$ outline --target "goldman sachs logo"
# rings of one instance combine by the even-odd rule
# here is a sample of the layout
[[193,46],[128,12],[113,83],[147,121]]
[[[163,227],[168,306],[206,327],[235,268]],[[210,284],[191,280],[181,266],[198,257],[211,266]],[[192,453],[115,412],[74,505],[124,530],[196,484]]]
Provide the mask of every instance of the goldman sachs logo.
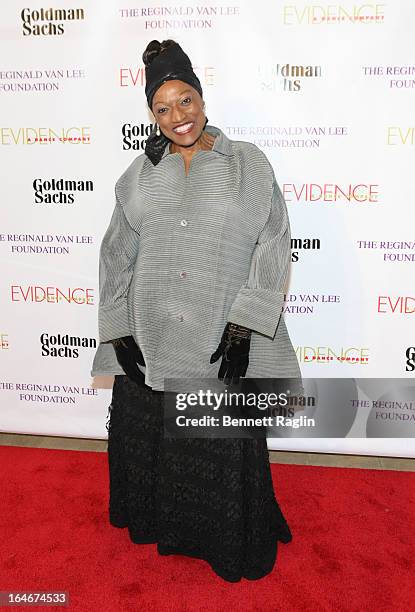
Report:
[[75,193],[80,192],[92,192],[94,188],[92,180],[68,180],[60,178],[61,179],[45,179],[37,178],[33,180],[34,198],[34,203],[46,203],[71,204],[75,202]]
[[69,336],[68,334],[60,335],[62,334],[52,335],[46,332],[45,332],[40,335],[41,351],[41,355],[44,356],[54,357],[75,358],[79,358],[80,349],[85,348],[96,348],[97,346],[96,338],[92,338],[73,336]]
[[84,20],[84,9],[80,8],[76,9],[69,9],[41,8],[35,9],[27,8],[23,8],[21,12],[21,17],[23,25],[23,36],[59,36],[64,34],[65,30],[65,22],[69,21]]
[[306,79],[321,78],[322,74],[322,67],[319,65],[292,65],[288,63],[287,64],[265,65],[260,65],[258,69],[261,90],[268,91],[276,91],[297,92],[301,90],[304,84]]
[[291,261],[296,262],[300,260],[299,250],[319,250],[321,244],[319,238],[291,238]]
[[147,139],[150,134],[154,124],[146,124],[142,123],[140,124],[124,123],[121,129],[123,138],[122,142],[123,144],[123,150],[142,150],[144,151]]

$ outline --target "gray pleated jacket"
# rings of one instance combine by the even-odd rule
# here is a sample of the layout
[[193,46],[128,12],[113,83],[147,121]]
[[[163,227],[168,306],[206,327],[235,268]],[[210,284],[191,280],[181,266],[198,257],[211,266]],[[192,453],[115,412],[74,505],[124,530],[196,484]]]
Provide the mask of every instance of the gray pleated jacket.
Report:
[[167,145],[160,163],[154,167],[145,153],[138,155],[118,180],[115,187],[115,206],[109,226],[102,240],[99,268],[99,344],[93,363],[91,375],[123,374],[112,346],[102,342],[132,334],[144,355],[146,384],[157,390],[164,390],[164,378],[216,378],[221,359],[213,365],[209,363],[210,356],[217,348],[227,321],[253,329],[247,378],[300,377],[300,369],[282,314],[283,302],[290,262],[290,227],[286,205],[266,155],[255,144],[230,139],[216,126],[207,124],[206,130],[216,136],[212,150],[197,151],[192,158],[188,177],[181,153],[170,153]]

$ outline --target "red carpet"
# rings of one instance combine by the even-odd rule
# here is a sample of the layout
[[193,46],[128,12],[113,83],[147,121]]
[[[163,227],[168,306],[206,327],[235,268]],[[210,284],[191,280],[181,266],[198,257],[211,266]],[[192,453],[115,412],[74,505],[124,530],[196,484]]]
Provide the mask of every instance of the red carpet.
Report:
[[[0,590],[69,591],[71,611],[93,612],[156,611],[216,611],[235,610],[266,612],[270,611],[408,612],[415,609],[414,565],[415,551],[415,473],[403,472],[288,465],[277,464],[272,467],[276,494],[293,532],[293,542],[279,545],[276,567],[270,575],[259,581],[230,584],[215,576],[206,562],[179,556],[163,557],[157,554],[155,545],[133,545],[126,531],[109,526],[107,518],[107,454],[101,453],[8,447],[0,448],[1,472],[1,523]],[[20,606],[15,610],[32,610],[37,608]],[[44,608],[50,610],[65,610],[56,606]]]

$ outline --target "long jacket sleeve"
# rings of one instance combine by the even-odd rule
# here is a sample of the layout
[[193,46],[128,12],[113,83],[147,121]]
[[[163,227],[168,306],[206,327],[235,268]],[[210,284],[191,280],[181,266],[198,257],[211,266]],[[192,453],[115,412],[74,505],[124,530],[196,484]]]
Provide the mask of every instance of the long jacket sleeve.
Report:
[[139,247],[139,235],[130,225],[121,206],[115,189],[115,198],[116,202],[109,226],[103,238],[100,250],[99,271],[99,291],[100,295],[98,312],[99,340],[103,343],[113,339],[132,334],[129,323],[127,298]]
[[229,321],[251,329],[271,338],[275,335],[283,307],[285,287],[288,277],[291,255],[290,245],[291,237],[289,219],[286,205],[282,194],[272,170],[273,180],[269,216],[259,236],[252,256],[248,279],[239,292],[231,307],[228,317]]

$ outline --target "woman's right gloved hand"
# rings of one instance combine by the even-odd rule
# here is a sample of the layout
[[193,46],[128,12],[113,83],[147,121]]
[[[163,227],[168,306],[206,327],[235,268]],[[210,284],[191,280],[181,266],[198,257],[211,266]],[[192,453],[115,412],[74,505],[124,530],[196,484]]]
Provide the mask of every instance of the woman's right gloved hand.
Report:
[[142,353],[132,336],[125,336],[110,341],[114,348],[118,362],[128,377],[139,384],[144,384],[145,376],[139,369],[137,363],[145,367],[145,361]]

